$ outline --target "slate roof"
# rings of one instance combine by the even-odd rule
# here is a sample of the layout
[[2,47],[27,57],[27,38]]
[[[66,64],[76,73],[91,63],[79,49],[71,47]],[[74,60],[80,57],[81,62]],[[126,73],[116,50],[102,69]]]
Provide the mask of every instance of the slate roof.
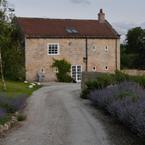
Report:
[[[92,38],[101,38],[112,39],[116,39],[120,38],[120,36],[112,27],[108,22],[108,21],[103,22],[105,23],[101,23],[97,20],[89,20],[71,19],[55,19],[37,18],[30,18],[18,17],[17,20],[17,22],[25,36],[25,37],[30,38],[83,38],[87,37]],[[68,33],[67,29],[73,29],[77,30],[77,33]]]

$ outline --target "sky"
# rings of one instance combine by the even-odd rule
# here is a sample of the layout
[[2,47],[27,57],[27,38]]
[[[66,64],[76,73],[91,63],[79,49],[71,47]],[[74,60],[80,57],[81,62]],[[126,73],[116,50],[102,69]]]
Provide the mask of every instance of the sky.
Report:
[[125,34],[129,28],[137,26],[141,26],[145,28],[145,0],[8,0],[9,4],[10,7],[14,7],[15,9],[16,16],[27,17],[34,17],[55,18],[61,18],[82,19],[97,19],[98,17],[97,15],[99,11],[99,9],[103,9],[106,15],[106,18],[121,34]]

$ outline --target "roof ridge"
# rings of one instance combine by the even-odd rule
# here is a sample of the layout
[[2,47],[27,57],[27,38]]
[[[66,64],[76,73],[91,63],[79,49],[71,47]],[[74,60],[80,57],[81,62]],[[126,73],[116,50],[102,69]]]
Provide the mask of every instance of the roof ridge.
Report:
[[98,20],[96,19],[85,19],[73,18],[75,19],[71,18],[50,18],[36,17],[16,17],[19,19],[36,19],[49,20],[63,20],[74,21],[74,20],[78,21],[76,20],[81,21],[79,20],[86,21],[97,21],[98,23]]

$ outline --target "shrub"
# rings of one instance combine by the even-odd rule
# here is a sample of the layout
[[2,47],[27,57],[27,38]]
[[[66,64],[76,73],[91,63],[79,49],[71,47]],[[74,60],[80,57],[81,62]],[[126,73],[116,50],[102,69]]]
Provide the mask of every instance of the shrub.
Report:
[[130,76],[130,80],[131,80],[139,84],[143,87],[145,88],[145,76]]
[[1,118],[0,119],[0,124],[3,125],[11,119],[11,116],[8,114],[7,114]]
[[116,82],[120,82],[124,81],[129,80],[129,75],[128,75],[124,73],[122,73],[122,72],[117,70],[115,73],[114,78],[115,76],[115,80]]
[[102,89],[98,89],[91,91],[91,92],[88,97],[93,103],[108,111],[111,115],[115,117],[123,123],[128,127],[134,132],[141,136],[145,136],[145,94],[145,90],[140,86],[136,83],[132,82],[122,82],[122,83],[104,88]]
[[139,83],[138,84],[145,88],[145,76],[130,76],[119,71],[116,71],[115,74],[103,74],[98,76],[96,80],[86,82],[86,89],[91,90],[98,89],[102,89],[107,87],[107,86],[116,84],[126,81]]
[[87,98],[87,96],[90,92],[91,90],[98,89],[102,89],[108,86],[108,85],[115,84],[115,81],[113,75],[109,74],[103,74],[99,76],[98,76],[96,80],[92,81],[90,81],[86,82],[86,86],[85,90],[83,90],[81,94],[81,98]]
[[72,79],[70,75],[69,75],[71,67],[71,64],[69,63],[65,60],[64,59],[60,60],[55,60],[54,58],[54,61],[52,65],[53,68],[57,68],[58,69],[58,73],[57,71],[56,75],[59,82],[72,82]]
[[89,96],[90,90],[88,89],[84,89],[81,94],[80,97],[83,99],[88,99],[88,94]]
[[25,95],[19,95],[15,97],[11,98],[3,95],[4,96],[0,96],[0,107],[6,110],[7,113],[13,113],[24,108],[26,101],[27,96]]
[[6,110],[2,108],[0,108],[0,119],[4,117],[6,114]]

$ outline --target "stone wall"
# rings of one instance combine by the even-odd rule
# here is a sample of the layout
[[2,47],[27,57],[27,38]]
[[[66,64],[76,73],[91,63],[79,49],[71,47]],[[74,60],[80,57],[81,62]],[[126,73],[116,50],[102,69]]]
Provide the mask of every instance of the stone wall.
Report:
[[[82,58],[86,56],[86,43],[85,39],[26,39],[25,42],[25,59],[26,75],[26,79],[29,81],[35,81],[37,78],[37,73],[42,69],[44,70],[45,74],[45,81],[55,81],[56,79],[55,70],[51,67],[53,62],[53,59],[62,59],[64,58],[73,65],[81,65],[82,67],[82,71],[85,71],[85,67],[86,67],[84,62]],[[89,39],[88,42],[88,71],[92,71],[93,67],[96,67],[96,71],[99,72],[113,72],[116,70],[116,66],[119,70],[120,68],[120,49],[119,40],[111,39]],[[59,43],[60,47],[60,55],[52,56],[47,53],[48,47],[47,49],[48,43]]]
[[125,70],[121,70],[122,72],[128,74],[129,75],[138,76],[139,75],[140,76],[145,75],[145,70],[141,70],[131,69],[127,69]]
[[[81,86],[82,90],[85,89],[85,84],[87,81],[91,81],[96,79],[96,78],[102,74],[104,73],[100,72],[83,72],[82,75],[82,79]],[[129,75],[137,76],[141,76],[145,75],[145,70],[141,70],[129,69],[131,70],[127,69],[129,70],[125,69],[127,70],[121,70],[121,72],[122,72]]]

